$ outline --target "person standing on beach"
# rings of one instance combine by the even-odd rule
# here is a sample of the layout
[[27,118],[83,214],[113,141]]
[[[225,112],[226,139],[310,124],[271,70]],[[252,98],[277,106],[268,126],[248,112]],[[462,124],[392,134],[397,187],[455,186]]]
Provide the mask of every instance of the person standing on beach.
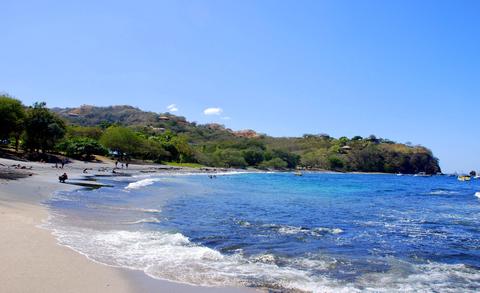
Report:
[[127,162],[125,163],[126,169],[128,169],[129,163]]
[[119,167],[118,166],[118,160],[116,160],[115,163],[115,168]]
[[63,169],[65,164],[65,159],[62,159],[61,164],[61,169]]

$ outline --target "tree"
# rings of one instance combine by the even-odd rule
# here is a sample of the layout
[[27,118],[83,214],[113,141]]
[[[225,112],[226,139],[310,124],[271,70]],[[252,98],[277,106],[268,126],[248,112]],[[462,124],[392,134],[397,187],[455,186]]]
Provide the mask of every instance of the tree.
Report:
[[192,148],[188,143],[187,137],[186,137],[182,135],[179,135],[172,138],[171,142],[177,151],[179,155],[178,160],[179,163],[182,163],[195,162],[194,154],[194,150]]
[[341,146],[345,146],[348,142],[349,141],[347,137],[343,136],[344,137],[340,137],[338,140],[338,141],[340,145]]
[[316,149],[312,151],[304,154],[303,154],[301,158],[301,162],[302,166],[309,168],[315,168],[328,169],[330,166],[327,160],[328,151],[324,149]]
[[274,159],[276,157],[281,159],[287,163],[287,167],[293,169],[299,164],[300,160],[300,156],[296,154],[288,152],[281,150],[272,150],[272,155]]
[[19,140],[24,128],[24,120],[26,115],[24,107],[20,101],[11,97],[7,95],[0,95],[0,141],[4,140],[8,140],[13,136],[15,140],[15,148],[17,152],[18,150]]
[[152,138],[145,138],[147,139],[142,139],[141,149],[140,154],[142,158],[142,159],[153,160],[156,162],[161,162],[170,159],[171,157],[170,153],[164,149],[161,143]]
[[279,158],[274,158],[272,159],[267,161],[263,161],[259,166],[260,168],[267,169],[283,169],[287,168],[288,164],[283,160]]
[[215,153],[218,157],[219,163],[225,167],[232,167],[243,168],[247,166],[247,164],[241,152],[237,150],[229,149],[225,149],[227,150],[222,150]]
[[107,128],[103,135],[102,135],[100,139],[100,143],[112,151],[116,153],[121,156],[127,155],[131,155],[139,152],[139,148],[141,145],[141,140],[134,131],[128,128],[119,126],[112,126]]
[[71,126],[67,127],[67,136],[70,137],[84,137],[93,139],[98,141],[99,140],[103,133],[102,128],[98,127],[80,126]]
[[82,159],[88,160],[92,159],[93,155],[106,155],[109,151],[104,147],[97,141],[93,139],[84,137],[77,137],[75,138],[71,138],[64,141],[57,146],[59,150],[64,151],[67,156]]
[[333,155],[329,157],[328,156],[328,161],[330,166],[329,166],[331,170],[339,170],[343,168],[344,167],[344,163],[342,159],[340,157]]
[[359,135],[352,137],[353,138],[350,140],[355,141],[363,140],[363,137],[361,136],[357,136]]
[[371,135],[367,138],[367,141],[371,142],[375,144],[378,144],[379,143],[379,139],[374,135],[373,134]]
[[255,166],[261,163],[264,159],[264,153],[262,150],[256,149],[248,149],[243,151],[243,156],[248,165],[253,166]]
[[40,150],[44,153],[53,149],[56,143],[64,137],[66,130],[65,122],[56,115],[46,108],[46,104],[43,102],[39,103],[35,103],[32,107],[28,109],[25,121],[25,147],[30,150],[38,152]]

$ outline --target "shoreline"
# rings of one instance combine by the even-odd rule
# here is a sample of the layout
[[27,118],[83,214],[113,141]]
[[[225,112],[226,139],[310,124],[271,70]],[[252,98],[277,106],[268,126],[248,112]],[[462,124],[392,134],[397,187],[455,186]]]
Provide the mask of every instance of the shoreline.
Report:
[[[31,175],[27,174],[11,180],[0,179],[0,233],[2,237],[0,244],[0,261],[3,265],[0,269],[0,292],[159,292],[228,292],[237,293],[259,291],[251,288],[221,287],[203,287],[155,279],[147,275],[142,271],[137,271],[105,265],[90,259],[84,255],[66,246],[60,245],[52,231],[42,226],[49,217],[48,208],[42,203],[56,192],[88,187],[81,184],[89,182],[82,179],[86,176],[99,175],[94,172],[87,174],[82,173],[85,168],[99,169],[112,166],[106,163],[87,163],[76,161],[66,165],[64,169],[51,168],[53,164],[33,162],[23,162],[7,159],[0,159],[1,167],[19,164],[32,168],[27,170]],[[123,169],[122,173],[133,175],[145,174],[140,170],[152,169],[152,173],[173,171],[203,173],[208,172],[186,168],[171,168],[160,165],[130,165],[129,169]],[[73,182],[69,184],[59,184],[57,178],[65,171]],[[24,169],[17,172],[25,173]]]
[[[54,292],[178,292],[186,293],[195,292],[223,292],[234,293],[263,291],[259,288],[235,287],[203,287],[154,278],[149,276],[142,271],[102,264],[71,248],[60,244],[53,231],[44,226],[50,214],[47,206],[42,203],[51,197],[55,192],[72,190],[80,188],[96,188],[105,186],[88,178],[107,176],[137,176],[158,174],[185,175],[199,174],[252,173],[273,172],[257,170],[241,170],[221,168],[203,168],[175,167],[157,164],[131,165],[129,169],[116,169],[117,173],[112,173],[113,162],[102,163],[74,161],[66,165],[64,169],[53,168],[53,164],[0,159],[0,220],[3,224],[0,228],[0,233],[5,240],[0,241],[0,262],[5,265],[0,270],[0,292],[29,292],[33,291]],[[346,173],[321,170],[302,170],[307,173],[393,175],[389,173],[374,173],[352,172]],[[69,177],[66,184],[60,184],[57,179],[65,171]],[[23,166],[19,168],[12,167],[19,164]],[[87,175],[83,172],[88,167]]]

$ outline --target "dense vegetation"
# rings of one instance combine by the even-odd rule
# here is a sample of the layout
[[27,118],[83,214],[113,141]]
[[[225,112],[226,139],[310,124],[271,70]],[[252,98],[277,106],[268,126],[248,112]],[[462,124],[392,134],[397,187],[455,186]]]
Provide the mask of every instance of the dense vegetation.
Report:
[[217,124],[198,125],[194,122],[188,122],[185,118],[167,113],[161,114],[146,112],[130,106],[119,106],[105,107],[83,106],[79,108],[55,108],[49,111],[44,103],[38,103],[30,107],[24,107],[20,101],[5,95],[0,97],[0,138],[4,145],[21,146],[25,151],[38,153],[59,152],[71,157],[88,160],[95,155],[109,155],[128,159],[132,158],[160,162],[199,164],[209,166],[246,168],[253,167],[268,169],[290,169],[297,168],[347,171],[416,173],[420,172],[433,173],[440,172],[438,161],[426,147],[407,145],[372,136],[365,138],[358,136],[351,138],[342,137],[338,139],[325,135],[306,135],[302,137],[278,138],[257,134],[253,131],[236,132]]

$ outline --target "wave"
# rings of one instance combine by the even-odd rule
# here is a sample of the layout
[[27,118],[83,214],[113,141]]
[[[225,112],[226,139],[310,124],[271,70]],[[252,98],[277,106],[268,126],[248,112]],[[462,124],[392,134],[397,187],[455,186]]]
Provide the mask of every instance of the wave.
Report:
[[237,224],[243,227],[249,227],[253,225],[250,222],[242,220],[238,220],[240,221],[236,221],[236,225]]
[[140,219],[140,220],[129,222],[125,222],[125,224],[133,225],[134,224],[152,223],[161,223],[159,222],[161,221],[156,218],[152,217],[150,218]]
[[127,187],[124,188],[127,190],[138,189],[144,187],[154,184],[156,182],[160,181],[160,179],[158,178],[147,178],[135,182],[129,183]]
[[432,195],[451,195],[457,194],[461,193],[457,191],[445,190],[434,190],[430,192],[427,194]]
[[285,225],[269,224],[265,224],[261,226],[263,227],[275,230],[279,233],[284,235],[307,234],[313,236],[322,236],[326,234],[339,234],[345,232],[339,228],[332,228],[322,227],[310,228],[293,226]]
[[[60,244],[67,246],[85,255],[95,261],[112,266],[141,270],[151,277],[195,285],[210,286],[245,286],[289,290],[301,290],[311,292],[385,292],[447,291],[475,292],[480,284],[480,275],[476,269],[463,265],[442,264],[438,263],[414,264],[393,260],[388,271],[380,273],[367,273],[352,281],[342,281],[328,277],[328,272],[337,266],[337,260],[331,258],[307,257],[288,258],[276,256],[272,254],[263,254],[252,256],[245,256],[241,253],[230,255],[224,255],[215,250],[194,244],[186,237],[180,233],[173,233],[154,231],[125,231],[121,230],[101,231],[76,227],[57,227],[53,232]],[[324,273],[312,273],[313,269]]]
[[[262,173],[255,171],[226,171],[222,172],[183,172],[175,173],[169,172],[163,173],[147,174],[135,175],[131,178],[143,178],[143,179],[129,183],[127,187],[124,188],[127,190],[138,189],[147,186],[151,185],[161,180],[169,180],[169,178],[183,176],[203,176],[214,175],[218,176],[237,175],[247,174]],[[125,181],[124,178],[113,179],[119,181]]]
[[[173,233],[149,231],[136,232],[116,230],[110,231],[98,231],[86,228],[70,227],[68,229],[56,227],[53,232],[60,244],[67,246],[85,255],[93,260],[107,265],[144,271],[148,275],[154,278],[162,279],[194,285],[209,286],[249,286],[269,288],[281,288],[319,292],[342,292],[343,288],[334,280],[330,280],[321,276],[311,276],[308,272],[289,267],[281,267],[272,262],[268,262],[268,256],[245,257],[240,253],[232,255],[224,255],[215,250],[191,243],[188,238],[179,233]],[[345,293],[351,291],[345,289]]]
[[119,206],[113,206],[101,205],[87,204],[87,207],[97,209],[106,209],[113,210],[130,211],[134,211],[146,213],[155,213],[153,214],[159,213],[162,211],[158,209],[142,208],[133,207]]
[[256,174],[265,174],[278,173],[271,171],[226,171],[208,172],[204,171],[198,172],[176,172],[172,171],[164,172],[166,171],[160,172],[162,171],[151,174],[145,174],[133,175],[132,178],[149,178],[162,176],[163,177],[170,177],[193,176],[206,176],[211,175],[224,176],[235,175]]

